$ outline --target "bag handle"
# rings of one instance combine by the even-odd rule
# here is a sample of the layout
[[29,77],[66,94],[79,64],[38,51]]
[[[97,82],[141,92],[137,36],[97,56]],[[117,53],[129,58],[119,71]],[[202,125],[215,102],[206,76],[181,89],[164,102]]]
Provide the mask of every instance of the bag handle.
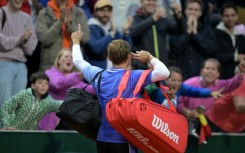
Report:
[[141,75],[139,79],[133,92],[134,98],[136,95],[140,90],[142,86],[142,85],[144,82],[146,78],[151,71],[152,70],[144,70]]
[[162,92],[167,100],[170,108],[169,109],[175,112],[177,112],[173,104],[170,100],[166,92],[166,90],[169,90],[169,87],[165,86],[164,86],[158,81],[155,83],[157,87],[159,87],[162,91]]
[[122,93],[126,88],[128,81],[131,71],[125,71],[119,84],[118,89],[118,94],[116,98],[117,99],[119,99],[121,97]]
[[[169,90],[169,87],[165,86],[164,86],[158,81],[154,83],[156,84],[156,86],[160,88],[162,91],[162,92],[167,100],[170,107],[169,109],[175,112],[177,112],[174,106],[170,100],[166,92],[166,90]],[[142,90],[141,94],[142,94],[145,99],[150,100],[151,100],[149,96],[145,90]]]

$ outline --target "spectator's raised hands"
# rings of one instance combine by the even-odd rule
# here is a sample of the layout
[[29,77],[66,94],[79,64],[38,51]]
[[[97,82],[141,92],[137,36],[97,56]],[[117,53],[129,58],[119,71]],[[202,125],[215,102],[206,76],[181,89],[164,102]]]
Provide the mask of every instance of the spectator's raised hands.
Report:
[[158,7],[153,15],[153,17],[154,21],[158,21],[160,18],[164,18],[166,15],[165,9],[161,7]]
[[83,38],[83,34],[81,30],[81,26],[82,25],[78,24],[78,28],[77,31],[72,33],[71,36],[71,37],[73,44],[80,44],[80,42]]
[[132,16],[128,16],[126,22],[124,26],[124,34],[129,34],[129,30],[132,25],[133,21],[133,17]]
[[67,7],[62,5],[61,8],[61,18],[60,18],[62,22],[65,22],[63,23],[67,24],[71,23],[72,19],[72,14],[71,10],[67,8]]
[[192,29],[192,33],[195,34],[197,33],[198,24],[198,20],[194,15],[193,17]]
[[19,44],[23,44],[27,41],[28,41],[32,34],[32,30],[27,28],[23,34],[21,35],[20,39]]
[[171,6],[171,7],[176,15],[177,18],[181,18],[182,14],[182,9],[181,4],[180,4],[175,1],[174,1],[172,5]]
[[112,17],[110,20],[111,27],[110,31],[110,35],[112,36],[113,39],[115,37],[116,31],[113,21]]
[[187,31],[190,35],[191,33],[196,34],[197,33],[198,23],[198,19],[194,16],[192,15],[188,17],[187,24]]
[[237,61],[240,61],[245,60],[245,54],[237,54]]
[[187,20],[187,33],[190,33],[188,34],[192,33],[193,25],[194,16],[189,16]]
[[26,29],[26,30],[23,35],[23,36],[26,41],[30,39],[28,38],[30,38],[32,34],[32,30],[30,28]]

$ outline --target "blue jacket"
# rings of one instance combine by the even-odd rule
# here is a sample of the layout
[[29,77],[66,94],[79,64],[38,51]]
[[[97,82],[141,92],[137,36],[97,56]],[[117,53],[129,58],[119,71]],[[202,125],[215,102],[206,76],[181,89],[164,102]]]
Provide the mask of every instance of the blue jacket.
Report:
[[[181,87],[179,89],[176,94],[176,103],[173,102],[173,100],[171,100],[175,107],[177,106],[179,96],[183,96],[198,97],[204,97],[202,98],[209,97],[211,94],[212,90],[205,88],[201,88],[190,86],[186,84],[182,83]],[[163,94],[161,89],[159,88],[158,88],[154,90],[152,94],[150,94],[151,99],[155,102],[161,104],[164,102],[165,98],[165,96]],[[161,84],[165,85],[164,83]]]
[[[89,42],[87,46],[86,47],[84,55],[86,61],[87,61],[92,65],[97,66],[101,68],[106,69],[107,65],[107,50],[108,44],[114,40],[118,39],[122,39],[132,44],[131,42],[131,38],[128,36],[124,36],[117,31],[114,38],[112,38],[110,34],[106,34],[102,27],[95,18],[91,18],[89,21],[90,34],[91,37]],[[93,20],[92,23],[90,21]]]

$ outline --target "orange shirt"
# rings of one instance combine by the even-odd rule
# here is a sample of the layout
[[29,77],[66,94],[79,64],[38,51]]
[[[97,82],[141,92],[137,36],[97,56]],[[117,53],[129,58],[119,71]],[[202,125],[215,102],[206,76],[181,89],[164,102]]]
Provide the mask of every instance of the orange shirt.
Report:
[[236,96],[238,96],[245,97],[245,76],[244,76],[242,84],[236,89],[232,92],[217,100],[215,102],[211,107],[207,115],[208,117],[214,124],[222,129],[227,132],[240,132],[245,129],[245,112],[244,114],[238,113],[235,109],[233,101],[233,97]]
[[[66,26],[63,22],[62,26],[63,40],[62,47],[65,48],[70,48],[71,46],[71,42],[70,38],[71,34],[67,32],[66,27]],[[55,0],[51,0],[48,2],[48,6],[53,9],[54,14],[58,20],[59,18],[60,20],[61,14],[60,9],[56,4]],[[67,8],[71,10],[71,9],[74,4],[74,2],[70,0],[69,0],[67,4]]]

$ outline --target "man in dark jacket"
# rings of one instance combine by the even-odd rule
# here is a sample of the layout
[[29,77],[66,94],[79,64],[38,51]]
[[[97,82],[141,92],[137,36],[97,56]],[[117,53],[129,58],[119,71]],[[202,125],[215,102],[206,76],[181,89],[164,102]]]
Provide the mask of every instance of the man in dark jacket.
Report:
[[214,57],[218,59],[222,65],[221,70],[221,74],[220,78],[223,79],[227,79],[235,75],[236,66],[241,60],[245,59],[245,37],[236,25],[238,21],[238,11],[235,4],[228,2],[222,6],[221,11],[221,16],[222,20],[217,26],[215,30],[215,34],[217,39],[217,50],[215,54],[214,53]]
[[173,62],[173,65],[178,67],[182,69],[183,75],[183,81],[191,77],[199,75],[204,60],[210,56],[210,54],[214,52],[216,47],[215,44],[215,36],[213,31],[210,26],[205,23],[201,18],[203,13],[203,2],[200,0],[187,0],[185,8],[186,22],[186,32],[180,35],[170,37],[170,55]]
[[[134,17],[132,26],[130,29],[130,35],[131,35],[134,47],[133,49],[134,51],[143,49],[148,51],[157,58],[159,59],[166,64],[168,63],[167,34],[175,34],[183,32],[183,24],[180,4],[175,3],[171,6],[175,13],[175,15],[176,21],[167,19],[165,11],[162,7],[158,7],[158,1],[156,0],[141,0],[141,6]],[[146,69],[148,67],[145,65],[140,65],[139,63],[135,63],[134,68],[142,68]]]

